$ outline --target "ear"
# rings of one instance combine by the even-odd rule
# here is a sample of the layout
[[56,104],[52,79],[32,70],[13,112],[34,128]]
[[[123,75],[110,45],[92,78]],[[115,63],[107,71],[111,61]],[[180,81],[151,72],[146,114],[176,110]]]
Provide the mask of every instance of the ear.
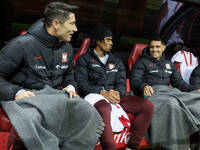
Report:
[[102,42],[100,40],[97,40],[97,45],[98,45]]
[[53,19],[52,22],[52,26],[57,30],[59,28],[60,24],[58,20],[57,19]]
[[163,52],[166,48],[166,47],[163,43],[162,45],[162,50]]

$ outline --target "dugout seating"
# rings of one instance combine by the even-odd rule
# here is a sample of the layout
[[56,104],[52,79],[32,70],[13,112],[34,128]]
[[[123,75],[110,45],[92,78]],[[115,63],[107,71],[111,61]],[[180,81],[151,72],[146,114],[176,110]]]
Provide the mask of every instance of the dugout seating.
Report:
[[[8,140],[8,139],[11,129],[13,130],[11,123],[8,118],[5,112],[1,107],[0,110],[0,139],[3,139],[1,140],[0,141],[0,150],[7,150]],[[126,129],[124,133],[114,133],[114,139],[116,144],[117,150],[122,150],[126,148],[126,144],[128,139],[129,133],[128,129],[127,131]],[[81,55],[87,51],[89,47],[90,41],[90,39],[88,38],[86,39],[84,39],[80,49],[79,50],[75,55],[74,57],[74,61],[76,64],[76,61],[80,55]],[[146,141],[147,140],[143,139],[139,147],[137,148],[140,149],[149,148],[149,146]],[[137,60],[134,60],[136,58],[140,58],[134,56],[138,56],[137,54],[133,53],[134,55],[133,59],[134,61],[131,61],[131,59],[128,61],[131,62],[132,64]],[[127,78],[127,92],[131,91],[130,90],[129,81]],[[95,148],[95,150],[99,150],[101,149],[101,145],[98,143]],[[130,114],[128,114],[128,115],[130,119],[131,120],[135,119],[133,118],[135,117]],[[137,49],[144,48],[139,46],[140,47],[136,47]],[[11,148],[10,150],[13,148],[11,146]],[[139,50],[136,51],[140,52]],[[13,145],[14,147],[16,146],[14,145]]]

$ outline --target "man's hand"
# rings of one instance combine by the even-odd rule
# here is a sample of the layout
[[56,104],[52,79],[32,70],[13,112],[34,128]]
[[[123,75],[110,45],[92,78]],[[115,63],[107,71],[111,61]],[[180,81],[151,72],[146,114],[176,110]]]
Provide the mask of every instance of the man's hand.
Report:
[[109,100],[110,103],[115,104],[116,104],[120,102],[120,93],[117,91],[110,89],[112,90],[107,91],[105,90],[101,90],[100,94],[106,98],[108,100]]
[[15,100],[19,99],[26,98],[33,96],[34,96],[36,95],[32,92],[30,91],[26,91],[24,90],[22,91],[18,94],[15,96]]
[[152,87],[147,85],[147,86],[144,87],[143,92],[144,96],[152,96],[154,92],[153,88]]
[[70,98],[77,97],[79,97],[78,94],[77,94],[75,89],[74,86],[70,85],[68,85],[68,86],[62,89],[62,90],[66,91],[69,95]]
[[200,89],[197,89],[198,92],[200,92]]
[[69,95],[70,98],[77,97],[79,97],[77,93],[73,91],[67,91]]

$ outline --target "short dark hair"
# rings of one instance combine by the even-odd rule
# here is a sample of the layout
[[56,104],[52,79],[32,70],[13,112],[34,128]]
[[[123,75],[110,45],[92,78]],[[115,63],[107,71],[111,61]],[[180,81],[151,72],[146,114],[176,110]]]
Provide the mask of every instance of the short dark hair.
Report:
[[112,31],[107,27],[102,25],[98,25],[100,26],[95,27],[90,34],[91,41],[90,48],[94,49],[96,47],[97,43],[97,41],[103,41],[105,37],[109,37],[111,36],[112,38]]
[[51,24],[53,19],[58,19],[58,20],[61,24],[65,22],[69,17],[70,12],[71,13],[75,13],[73,12],[78,9],[78,7],[74,5],[70,5],[62,2],[52,2],[47,5],[46,6],[44,10],[44,15],[45,23],[47,26],[47,27],[51,26]]
[[151,42],[154,41],[161,41],[162,44],[164,44],[163,39],[158,35],[154,36],[154,37],[150,39],[149,44],[149,46]]

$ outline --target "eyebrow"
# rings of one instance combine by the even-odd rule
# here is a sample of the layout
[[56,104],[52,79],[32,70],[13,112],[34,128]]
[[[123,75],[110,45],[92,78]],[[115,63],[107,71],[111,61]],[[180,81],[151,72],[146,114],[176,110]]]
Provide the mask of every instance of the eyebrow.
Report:
[[112,38],[104,38],[107,40],[112,40]]
[[152,45],[149,47],[162,47],[159,45]]

